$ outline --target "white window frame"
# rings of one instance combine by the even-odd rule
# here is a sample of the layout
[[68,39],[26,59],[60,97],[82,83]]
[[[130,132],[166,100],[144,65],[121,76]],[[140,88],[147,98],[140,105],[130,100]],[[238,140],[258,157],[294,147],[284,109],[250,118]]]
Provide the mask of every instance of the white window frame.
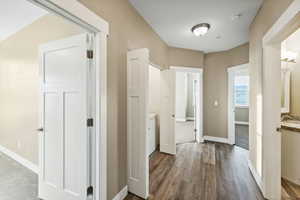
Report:
[[[234,83],[236,74],[240,71],[247,70],[249,70],[249,63],[241,65],[232,67],[231,67],[227,69],[228,73],[228,140],[229,144],[234,145],[235,143],[235,107],[236,107],[234,99]],[[249,84],[249,98],[250,96],[250,82]]]
[[[248,108],[250,103],[250,77],[251,76],[247,75],[249,77],[248,90],[248,100],[247,104],[243,105],[245,104],[236,104],[236,98],[235,87],[234,88],[234,104],[236,108]],[[235,86],[235,84],[233,85]],[[235,83],[235,80],[234,81]]]
[[94,148],[95,158],[95,171],[94,200],[107,200],[107,39],[109,32],[109,24],[103,19],[90,10],[77,0],[27,0],[30,2],[65,18],[69,21],[74,23],[84,28],[95,35],[94,59],[95,71],[95,81],[92,87],[94,87],[94,106],[96,111],[94,116],[95,126],[96,147]]

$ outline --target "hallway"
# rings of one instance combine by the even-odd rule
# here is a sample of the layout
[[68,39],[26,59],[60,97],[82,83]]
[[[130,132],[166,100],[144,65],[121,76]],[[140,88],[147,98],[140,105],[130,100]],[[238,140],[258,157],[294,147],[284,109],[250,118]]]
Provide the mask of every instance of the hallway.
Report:
[[[175,157],[157,152],[153,154],[150,160],[150,200],[164,200],[168,199],[173,200],[192,200],[196,199],[207,200],[213,200],[217,199],[224,200],[239,199],[248,200],[260,200],[264,199],[249,170],[247,164],[247,160],[248,152],[238,147],[233,147],[228,145],[215,143],[207,143],[201,144],[190,143],[186,144],[181,144],[177,146],[177,156]],[[138,200],[140,199],[129,194],[126,200]]]

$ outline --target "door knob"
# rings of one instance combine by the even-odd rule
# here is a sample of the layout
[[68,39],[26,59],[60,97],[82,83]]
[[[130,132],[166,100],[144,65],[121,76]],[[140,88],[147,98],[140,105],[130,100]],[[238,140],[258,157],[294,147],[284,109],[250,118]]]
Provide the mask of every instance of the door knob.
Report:
[[281,132],[282,128],[280,127],[281,128],[277,127],[276,130],[277,132]]
[[37,131],[39,132],[43,132],[45,130],[42,128],[38,128]]
[[172,117],[175,118],[175,115],[173,113]]

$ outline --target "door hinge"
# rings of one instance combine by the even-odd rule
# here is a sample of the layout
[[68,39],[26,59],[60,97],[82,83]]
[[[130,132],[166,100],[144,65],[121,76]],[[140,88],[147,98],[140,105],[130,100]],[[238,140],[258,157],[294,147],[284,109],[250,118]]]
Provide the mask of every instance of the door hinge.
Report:
[[197,129],[194,129],[194,132],[197,132]]
[[87,189],[87,196],[90,197],[88,196],[93,196],[93,186],[89,186]]
[[87,58],[89,59],[93,59],[93,50],[87,50]]
[[88,120],[87,118],[87,127],[93,127],[93,118],[89,118]]

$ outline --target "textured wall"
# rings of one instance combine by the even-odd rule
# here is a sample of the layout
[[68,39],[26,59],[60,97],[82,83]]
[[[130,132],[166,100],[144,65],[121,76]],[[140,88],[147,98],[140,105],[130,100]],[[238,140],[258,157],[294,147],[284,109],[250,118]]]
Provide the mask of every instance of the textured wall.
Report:
[[148,48],[150,51],[150,56],[151,62],[164,68],[170,65],[176,65],[201,67],[203,64],[203,53],[183,49],[169,48],[159,37],[131,5],[127,0],[79,0],[85,5],[108,22],[110,26],[110,34],[108,40],[108,198],[111,199],[127,184],[127,163],[126,126],[127,113],[126,106],[126,55],[128,50],[140,48]]
[[257,15],[254,20],[250,28],[250,67],[250,104],[251,106],[249,111],[250,113],[250,159],[253,165],[256,169],[259,174],[261,173],[261,167],[260,162],[257,162],[258,156],[256,155],[260,155],[261,147],[261,134],[260,127],[262,122],[257,120],[261,118],[259,113],[262,95],[261,83],[262,71],[262,40],[265,34],[293,1],[294,0],[264,0],[263,4]]
[[70,23],[59,17],[51,15],[47,15],[38,19],[38,20],[24,28],[20,31],[5,40],[0,42],[0,108],[0,145],[1,145],[20,155],[26,159],[34,163],[38,164],[38,134],[36,131],[39,125],[38,120],[39,88],[38,46],[44,43],[84,32],[82,29],[72,23]]
[[[228,97],[227,93],[228,89],[228,77],[227,68],[230,67],[247,63],[249,62],[249,47],[247,43],[243,45],[228,51],[214,53],[210,53],[205,55],[204,68],[204,135],[210,136],[227,138],[228,135],[227,130],[227,123]],[[214,105],[214,101],[218,101],[219,105],[216,107]]]

